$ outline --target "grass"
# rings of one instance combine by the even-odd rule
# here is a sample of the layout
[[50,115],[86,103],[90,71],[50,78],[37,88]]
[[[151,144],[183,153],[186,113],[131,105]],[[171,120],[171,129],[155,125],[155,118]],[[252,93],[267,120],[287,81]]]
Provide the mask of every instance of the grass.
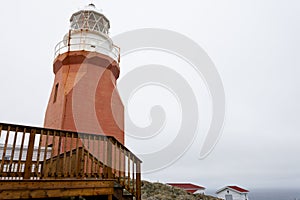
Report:
[[146,181],[142,181],[142,200],[221,200],[218,198],[202,194],[191,194],[180,188],[175,187],[160,183],[153,183]]

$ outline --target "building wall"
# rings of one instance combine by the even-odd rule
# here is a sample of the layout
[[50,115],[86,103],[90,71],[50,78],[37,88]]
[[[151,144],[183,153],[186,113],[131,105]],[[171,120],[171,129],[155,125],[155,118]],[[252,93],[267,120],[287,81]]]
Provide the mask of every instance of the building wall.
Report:
[[71,52],[60,55],[55,61],[53,66],[55,75],[55,79],[45,115],[44,126],[47,128],[61,129],[70,131],[101,134],[113,136],[124,145],[124,107],[116,87],[116,81],[119,75],[119,66],[115,61],[104,55],[98,53],[82,51],[77,52]]
[[205,189],[199,189],[195,192],[193,193],[195,194],[205,194]]
[[233,200],[249,200],[246,196],[245,198],[245,194],[241,194],[229,189],[226,189],[217,194],[218,198],[220,198],[225,199],[225,195],[229,195],[231,194],[233,198]]

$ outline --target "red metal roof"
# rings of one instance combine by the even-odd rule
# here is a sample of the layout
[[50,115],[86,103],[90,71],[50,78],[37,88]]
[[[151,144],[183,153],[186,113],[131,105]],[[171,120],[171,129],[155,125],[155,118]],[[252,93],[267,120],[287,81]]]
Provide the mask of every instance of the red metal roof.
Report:
[[188,191],[190,190],[191,192],[194,191],[194,192],[199,189],[205,189],[205,187],[196,185],[189,183],[167,183],[167,184],[172,186],[177,187],[184,189]]
[[248,193],[249,191],[240,187],[236,186],[227,186],[217,191],[216,193],[218,193],[228,188],[236,191],[240,193]]
[[249,191],[240,187],[236,186],[227,186],[230,188],[240,192],[249,192]]

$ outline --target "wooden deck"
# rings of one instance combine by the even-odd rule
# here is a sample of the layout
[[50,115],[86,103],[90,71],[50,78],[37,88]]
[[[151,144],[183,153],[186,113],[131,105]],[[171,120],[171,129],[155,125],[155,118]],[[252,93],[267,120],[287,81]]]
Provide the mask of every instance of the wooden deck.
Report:
[[45,198],[55,198],[83,196],[109,196],[114,194],[114,180],[52,180],[24,180],[20,181],[14,180],[8,180],[4,181],[0,181],[0,199],[22,199]]
[[[17,199],[77,197],[81,196],[86,197],[94,197],[98,199],[132,199],[134,196],[136,200],[141,200],[141,161],[123,145],[114,138],[96,134],[88,134],[41,128],[17,125],[0,123],[0,199]],[[130,194],[125,196],[123,192]]]

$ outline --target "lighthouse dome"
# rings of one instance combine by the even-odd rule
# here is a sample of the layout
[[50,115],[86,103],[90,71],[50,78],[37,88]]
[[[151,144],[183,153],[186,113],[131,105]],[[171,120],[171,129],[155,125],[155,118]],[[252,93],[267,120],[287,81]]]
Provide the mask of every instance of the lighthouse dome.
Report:
[[108,19],[101,13],[97,10],[94,4],[90,4],[83,9],[73,14],[70,19],[71,27],[72,30],[86,30],[93,31],[105,34],[108,34],[110,26],[110,23]]
[[97,10],[94,4],[89,4],[89,5],[73,14],[70,19],[71,26],[69,32],[65,34],[64,39],[56,45],[55,50],[55,57],[63,53],[70,51],[87,51],[100,53],[106,55],[115,60],[119,62],[120,56],[120,51],[119,47],[115,46],[112,41],[108,34],[109,33],[110,23],[109,21],[101,11]]

